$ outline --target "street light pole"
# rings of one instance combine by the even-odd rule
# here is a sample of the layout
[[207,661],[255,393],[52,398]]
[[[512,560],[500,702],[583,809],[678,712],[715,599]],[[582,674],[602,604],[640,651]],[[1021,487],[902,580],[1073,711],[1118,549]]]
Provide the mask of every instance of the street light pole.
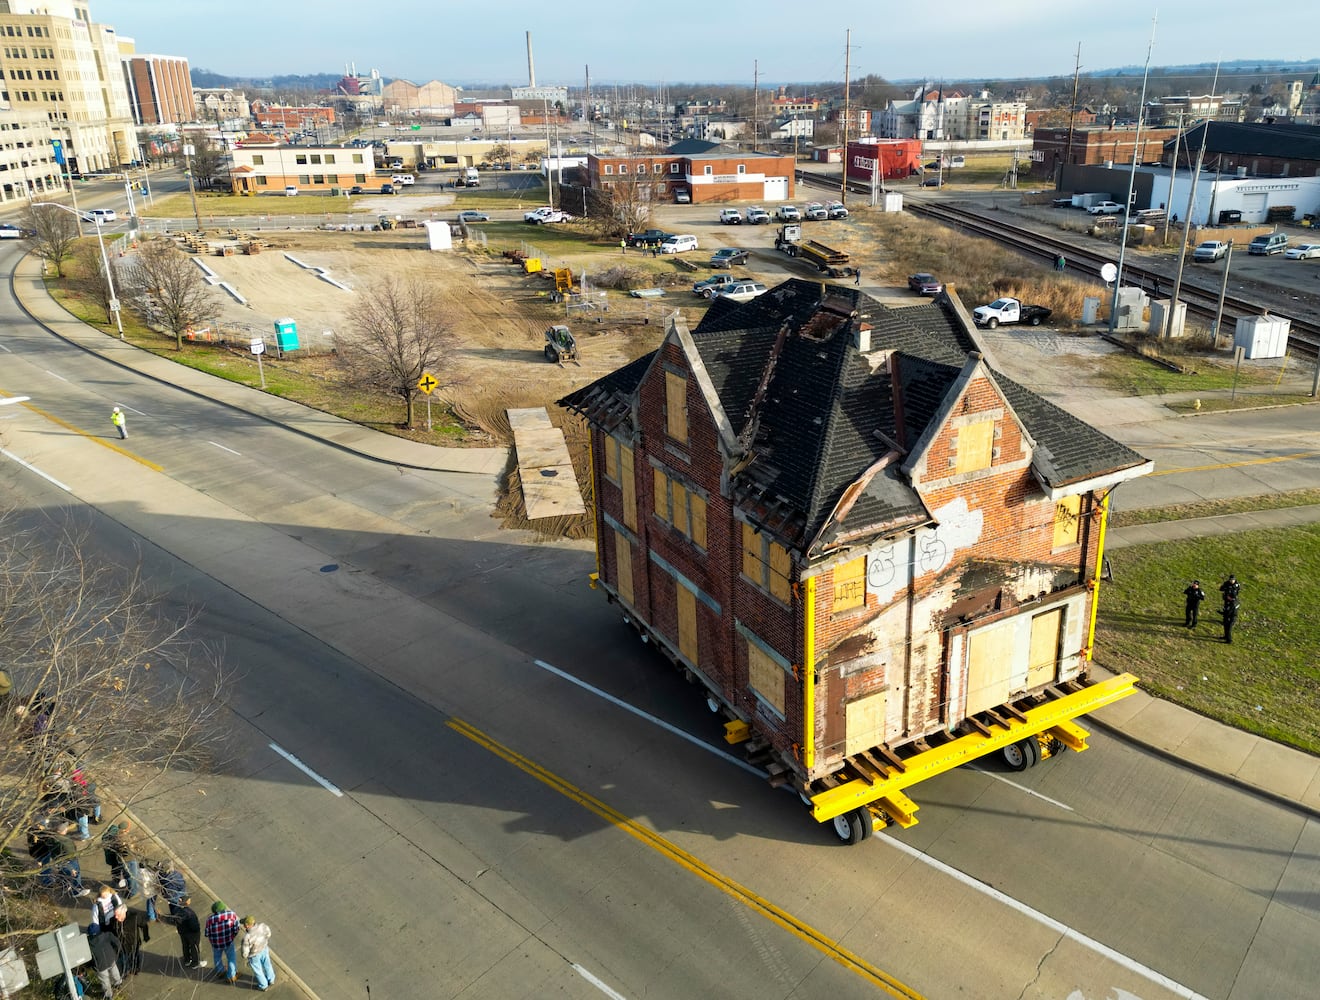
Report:
[[196,197],[193,173],[191,169],[191,159],[192,145],[184,142],[183,147],[185,158],[185,170],[188,182],[189,190],[197,231],[201,233],[202,227]]
[[[125,339],[120,312],[120,303],[116,296],[107,252],[99,219],[93,216],[91,220],[95,226],[109,297],[108,306],[114,318],[120,339]],[[81,214],[73,209],[58,203],[33,203],[33,208],[44,207],[52,207],[74,215],[81,220]]]

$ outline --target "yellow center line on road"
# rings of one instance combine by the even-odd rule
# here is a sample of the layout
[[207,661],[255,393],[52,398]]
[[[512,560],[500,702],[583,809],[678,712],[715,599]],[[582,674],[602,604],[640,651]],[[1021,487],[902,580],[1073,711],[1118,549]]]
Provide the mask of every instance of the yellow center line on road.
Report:
[[1166,469],[1150,473],[1152,477],[1181,473],[1204,471],[1210,471],[1275,463],[1315,457],[1320,456],[1320,452],[1304,452],[1294,454],[1190,467],[1183,467]]
[[790,933],[831,959],[899,1000],[923,1000],[922,995],[843,947],[816,929],[769,902],[732,879],[718,872],[665,838],[645,827],[515,751],[501,744],[462,720],[450,719],[447,724],[450,728],[595,814]]
[[140,464],[156,472],[163,472],[163,467],[140,456],[110,441],[82,429],[28,402],[19,404],[27,409],[71,432],[81,436],[92,442],[115,452]]

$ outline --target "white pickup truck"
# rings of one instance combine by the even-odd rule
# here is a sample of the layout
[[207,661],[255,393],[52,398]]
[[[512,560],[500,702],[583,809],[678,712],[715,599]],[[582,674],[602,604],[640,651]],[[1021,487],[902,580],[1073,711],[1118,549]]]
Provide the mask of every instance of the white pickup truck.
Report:
[[1034,326],[1039,325],[1050,316],[1051,310],[1045,307],[1036,305],[1025,305],[1015,298],[1001,297],[990,304],[977,307],[972,313],[976,325],[994,329],[1000,325],[1024,323]]
[[1102,201],[1087,208],[1088,213],[1094,215],[1099,215],[1120,214],[1125,210],[1121,204],[1111,201]]
[[558,209],[547,206],[543,206],[524,213],[524,222],[531,224],[540,224],[566,222],[572,221],[572,216]]

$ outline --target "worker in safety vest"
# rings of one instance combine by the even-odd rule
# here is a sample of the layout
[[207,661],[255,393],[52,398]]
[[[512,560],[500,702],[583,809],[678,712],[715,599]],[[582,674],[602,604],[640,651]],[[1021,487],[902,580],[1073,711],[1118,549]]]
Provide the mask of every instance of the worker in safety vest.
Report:
[[126,439],[127,437],[125,416],[120,407],[117,406],[113,408],[111,416],[111,422],[117,429],[121,439]]

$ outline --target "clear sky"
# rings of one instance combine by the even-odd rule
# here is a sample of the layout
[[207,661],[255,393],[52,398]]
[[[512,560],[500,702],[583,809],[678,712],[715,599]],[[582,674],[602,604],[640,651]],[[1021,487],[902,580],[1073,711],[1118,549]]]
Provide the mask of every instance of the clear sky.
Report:
[[1079,41],[1083,71],[1144,64],[1158,6],[1152,66],[1245,59],[1262,61],[1320,59],[1320,1],[1294,0],[1266,5],[1274,13],[1264,19],[1253,5],[1231,0],[1113,0],[941,0],[937,2],[845,5],[793,0],[764,0],[707,7],[701,2],[655,3],[650,0],[581,0],[565,4],[508,0],[395,0],[373,3],[351,0],[89,0],[92,18],[136,39],[139,52],[186,56],[193,68],[249,77],[341,71],[346,64],[420,82],[432,79],[458,84],[525,84],[527,71],[524,31],[532,32],[538,84],[580,85],[587,65],[594,83],[752,82],[754,59],[764,83],[844,79],[845,29],[852,28],[852,76],[875,74],[889,79],[976,80],[1020,76],[1071,75]]

